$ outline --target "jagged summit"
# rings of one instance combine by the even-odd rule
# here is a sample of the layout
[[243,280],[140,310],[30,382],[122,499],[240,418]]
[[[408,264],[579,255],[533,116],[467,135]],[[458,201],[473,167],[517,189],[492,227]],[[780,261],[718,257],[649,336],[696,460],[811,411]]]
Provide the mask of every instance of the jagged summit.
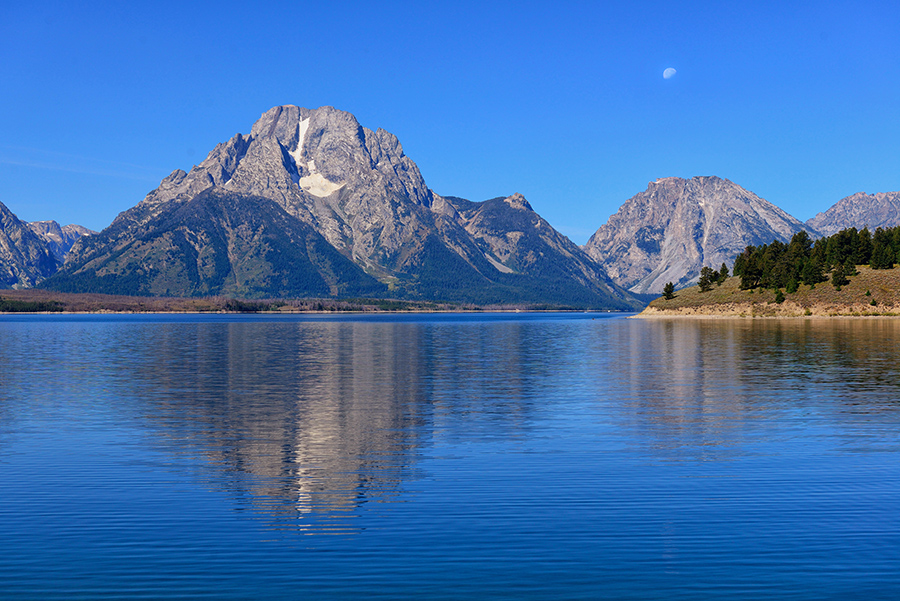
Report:
[[71,224],[62,226],[57,222],[53,220],[46,220],[42,221],[29,222],[28,225],[32,231],[44,240],[52,254],[62,263],[77,239],[82,236],[96,234],[97,232],[76,224]]
[[[357,288],[371,291],[379,281],[388,295],[488,303],[511,302],[543,302],[623,309],[634,308],[641,303],[620,288],[581,250],[539,217],[521,194],[479,203],[441,197],[430,190],[414,162],[406,156],[397,137],[383,129],[371,130],[360,125],[352,114],[327,106],[312,110],[286,104],[265,111],[246,134],[238,134],[215,147],[203,162],[188,171],[175,170],[133,208],[121,214],[108,229],[75,243],[64,269],[47,285],[60,288],[145,294],[193,295],[230,292],[250,296],[289,296],[322,295],[322,288],[273,274],[271,279],[250,276],[242,256],[212,249],[235,245],[261,258],[252,264],[262,273],[283,274],[283,265],[312,263],[335,295],[340,293],[346,275]],[[179,208],[210,192],[202,206],[206,221],[192,218],[187,226],[174,220]],[[347,262],[331,257],[326,269],[309,244],[318,235]],[[260,222],[242,212],[263,209],[268,217]],[[236,231],[241,221],[256,224],[254,231]],[[277,254],[264,250],[274,245],[281,249]],[[268,207],[261,199],[274,203],[280,211]],[[355,270],[361,270],[370,281],[364,281]],[[208,268],[215,256],[216,270]]]
[[584,247],[590,256],[602,264],[611,278],[620,285],[636,293],[659,293],[669,280],[682,287],[695,282],[703,265],[718,266],[722,263],[731,264],[735,256],[749,244],[769,243],[774,239],[787,240],[796,232],[805,228],[803,224],[780,209],[730,181],[716,176],[700,176],[689,179],[668,177],[649,182],[647,189],[626,201],[614,215],[592,236]]
[[113,225],[120,221],[142,224],[172,202],[183,202],[214,186],[236,193],[266,197],[274,201],[290,214],[315,228],[336,248],[377,275],[386,275],[403,267],[383,258],[385,254],[397,253],[402,246],[420,236],[433,219],[428,209],[436,197],[427,187],[416,165],[405,156],[396,137],[381,129],[374,131],[362,127],[350,113],[327,107],[312,110],[288,105],[268,109],[253,125],[249,135],[237,134],[228,141],[217,145],[202,163],[187,173],[177,169],[133,209],[120,216]]
[[514,194],[504,199],[504,202],[512,208],[522,210],[533,211],[533,209],[526,199],[522,194],[518,193],[514,193]]

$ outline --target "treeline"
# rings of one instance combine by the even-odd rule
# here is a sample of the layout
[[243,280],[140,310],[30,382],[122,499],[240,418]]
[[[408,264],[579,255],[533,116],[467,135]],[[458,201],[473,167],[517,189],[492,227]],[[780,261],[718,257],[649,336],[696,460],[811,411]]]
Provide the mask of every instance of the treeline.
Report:
[[61,312],[65,309],[60,303],[53,301],[27,301],[23,300],[7,299],[0,297],[0,313],[16,313],[21,312],[32,313],[55,312]]
[[789,293],[795,292],[801,283],[812,286],[829,279],[826,274],[830,272],[832,284],[837,288],[850,282],[847,278],[857,274],[856,265],[868,265],[873,269],[892,269],[900,259],[900,226],[892,228],[878,228],[873,235],[866,229],[848,228],[830,236],[813,241],[806,231],[797,232],[787,244],[778,241],[758,246],[749,246],[737,256],[733,268],[733,274],[741,278],[740,289],[751,290],[756,288],[783,289]]

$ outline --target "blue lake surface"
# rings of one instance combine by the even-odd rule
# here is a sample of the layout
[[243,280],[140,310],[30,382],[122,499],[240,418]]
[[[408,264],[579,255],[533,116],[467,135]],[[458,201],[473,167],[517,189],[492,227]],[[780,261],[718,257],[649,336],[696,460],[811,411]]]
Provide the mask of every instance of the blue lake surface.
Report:
[[900,320],[637,320],[602,314],[430,314],[358,316],[0,316],[0,599],[900,599]]

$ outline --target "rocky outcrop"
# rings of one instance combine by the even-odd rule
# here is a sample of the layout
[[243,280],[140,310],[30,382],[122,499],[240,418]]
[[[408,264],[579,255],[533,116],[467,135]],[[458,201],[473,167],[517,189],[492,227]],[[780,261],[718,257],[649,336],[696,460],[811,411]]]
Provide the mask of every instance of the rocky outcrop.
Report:
[[601,264],[613,281],[635,293],[660,293],[667,282],[673,282],[677,289],[697,282],[701,267],[705,265],[717,268],[723,263],[731,266],[737,254],[747,246],[769,243],[774,239],[785,241],[806,226],[777,207],[726,179],[710,176],[687,179],[673,177],[660,179],[650,183],[647,189],[626,201],[620,208],[589,240],[584,248],[591,257]]
[[0,202],[0,288],[24,288],[31,287],[53,274],[57,269],[60,263],[49,250],[43,239],[32,231],[28,224],[20,220],[4,205]]
[[823,235],[829,236],[841,230],[853,227],[860,229],[867,227],[871,232],[880,227],[886,228],[900,225],[900,191],[871,194],[859,192],[841,200],[824,212],[817,215],[806,222],[807,226],[819,232]]
[[66,256],[76,240],[82,236],[87,235],[98,233],[82,226],[73,224],[61,226],[55,221],[43,221],[29,222],[28,225],[32,231],[42,238],[51,252],[61,263],[65,261]]
[[[283,213],[265,209],[266,218],[297,223],[278,226],[278,239],[299,241],[303,236],[284,233],[302,227],[308,241],[312,231],[352,265],[387,286],[387,295],[405,298],[469,301],[478,303],[541,302],[621,309],[635,308],[642,303],[607,279],[603,270],[538,216],[521,196],[479,203],[441,198],[427,187],[416,165],[404,153],[397,137],[381,129],[373,131],[361,126],[351,114],[328,107],[311,110],[294,106],[279,106],[265,112],[247,135],[237,134],[228,142],[217,145],[204,161],[187,172],[177,170],[163,180],[158,188],[97,236],[84,237],[73,246],[64,269],[48,285],[72,291],[90,285],[94,291],[118,289],[120,282],[150,278],[155,282],[139,288],[143,294],[196,295],[220,289],[247,296],[265,296],[321,294],[321,288],[271,286],[279,277],[245,280],[229,274],[235,285],[230,288],[212,284],[204,262],[211,240],[228,238],[203,234],[219,227],[194,221],[190,230],[176,235],[178,208],[192,203],[204,194],[233,200],[235,214],[225,218],[208,213],[213,222],[236,218],[245,208],[237,199],[267,199]],[[312,258],[307,245],[281,246],[280,262],[301,265]],[[184,269],[166,269],[148,276],[145,257],[152,255],[155,266],[161,256],[176,257]],[[334,274],[350,274],[354,271],[334,260]],[[344,289],[340,276],[329,285],[333,295]],[[263,253],[250,243],[240,252]],[[231,251],[229,269],[236,269],[236,255]],[[259,222],[257,226],[269,232],[270,225]]]

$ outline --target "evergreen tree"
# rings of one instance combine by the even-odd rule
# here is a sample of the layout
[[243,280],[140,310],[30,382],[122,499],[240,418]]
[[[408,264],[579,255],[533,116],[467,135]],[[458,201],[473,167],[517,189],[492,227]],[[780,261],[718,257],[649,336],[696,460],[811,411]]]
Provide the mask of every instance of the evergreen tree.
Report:
[[808,285],[813,286],[817,283],[826,281],[827,279],[824,274],[824,270],[818,258],[814,255],[805,263],[801,271],[801,276],[802,282]]
[[839,290],[842,286],[848,284],[849,280],[845,277],[844,266],[842,263],[838,263],[835,267],[832,273],[831,280],[832,284],[835,288]]
[[727,265],[723,262],[719,271],[719,276],[718,283],[724,282],[729,276],[729,271]]
[[698,284],[701,292],[705,292],[711,289],[713,283],[718,282],[718,273],[707,265],[701,268]]
[[664,287],[663,292],[664,298],[667,300],[674,298],[674,285],[672,282],[668,282]]
[[740,276],[741,280],[740,289],[754,289],[760,284],[760,280],[762,276],[762,257],[759,248],[752,247],[748,247],[745,253]]
[[871,235],[867,227],[864,227],[858,234],[856,244],[851,258],[852,258],[852,265],[869,264],[873,250],[873,245]]
[[[873,269],[892,269],[896,255],[893,246],[893,241],[894,237],[891,231],[877,228],[873,240],[873,249],[870,261],[870,267]],[[900,227],[896,229],[900,232]]]
[[[813,242],[807,232],[801,231],[794,235],[787,245],[775,239],[772,243],[759,246],[748,246],[734,260],[733,274],[741,278],[741,290],[752,290],[758,287],[787,290],[792,294],[802,282],[814,287],[816,283],[827,281],[826,272],[833,269],[837,272],[839,282],[858,274],[856,265],[870,263],[876,268],[891,268],[895,261],[900,263],[900,226],[886,230],[879,228],[873,237],[867,228],[858,231],[854,228],[848,228],[826,238],[822,238]],[[835,286],[846,285],[838,282]]]
[[813,243],[809,235],[806,231],[800,231],[793,236],[789,245],[790,252],[797,256],[805,256],[809,254],[812,248]]
[[744,272],[746,265],[748,256],[752,253],[753,246],[749,246],[736,257],[733,267],[733,276],[742,276]]

